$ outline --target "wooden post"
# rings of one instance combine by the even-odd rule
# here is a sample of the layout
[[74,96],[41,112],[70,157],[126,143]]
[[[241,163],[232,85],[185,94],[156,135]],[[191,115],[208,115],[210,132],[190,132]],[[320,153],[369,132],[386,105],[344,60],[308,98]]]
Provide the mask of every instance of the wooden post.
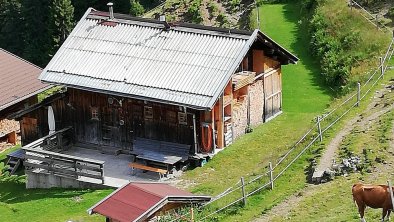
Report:
[[349,5],[351,10],[352,12],[353,4],[353,0],[350,0],[350,1]]
[[269,168],[270,178],[271,190],[273,190],[274,186],[273,175],[273,171],[272,164],[273,163],[269,162]]
[[219,118],[217,124],[217,144],[218,148],[223,148],[225,144],[224,139],[224,115],[223,98],[223,94],[222,94],[219,99],[218,104],[219,107],[218,112],[218,116]]
[[[394,207],[394,199],[393,192],[391,184],[391,182],[389,180],[387,181],[388,185],[390,194],[392,206]],[[392,210],[394,209],[389,209]]]
[[197,154],[198,150],[197,151],[198,147],[197,134],[196,129],[197,131],[196,126],[197,128],[196,123],[196,116],[195,114],[191,114],[193,115],[193,129],[194,145],[194,154]]
[[194,210],[192,206],[190,210],[191,220],[189,221],[194,222]]
[[244,207],[246,205],[246,201],[245,186],[244,177],[241,177],[241,183],[242,189],[243,203]]
[[361,97],[360,98],[361,92],[361,86],[359,81],[357,84],[357,106],[359,106]]
[[16,145],[17,141],[17,136],[16,131],[14,131],[8,134],[8,143],[13,143],[11,144]]
[[383,58],[381,57],[379,58],[380,62],[380,69],[382,77],[383,79],[384,71],[384,65]]
[[379,30],[378,16],[378,15],[377,13],[376,18],[375,16],[377,30]]
[[215,153],[216,147],[216,143],[215,128],[215,121],[214,108],[212,108],[211,114],[212,134],[212,153]]
[[321,123],[320,124],[321,119],[319,115],[317,118],[318,128],[319,135],[320,141],[321,143],[323,139],[322,136]]

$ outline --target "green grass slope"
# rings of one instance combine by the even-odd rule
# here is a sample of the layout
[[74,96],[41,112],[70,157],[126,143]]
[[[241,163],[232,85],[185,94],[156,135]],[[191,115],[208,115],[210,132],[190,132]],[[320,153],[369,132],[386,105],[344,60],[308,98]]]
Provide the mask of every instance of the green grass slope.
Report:
[[[315,117],[323,112],[332,99],[330,91],[322,86],[324,82],[318,77],[319,70],[318,66],[314,61],[307,48],[308,42],[307,32],[297,23],[300,18],[298,5],[294,3],[286,4],[265,5],[259,9],[263,26],[262,30],[280,44],[299,57],[301,61],[296,65],[288,65],[283,68],[283,109],[284,113],[275,119],[254,129],[253,133],[245,135],[238,140],[232,145],[219,154],[205,166],[188,172],[182,178],[192,184],[196,184],[189,189],[194,192],[216,195],[231,186],[243,176],[252,178],[254,175],[265,172],[269,161],[276,162],[282,154],[310,128]],[[278,181],[277,192],[264,192],[251,198],[246,208],[229,215],[222,215],[219,220],[226,221],[247,221],[282,200],[288,195],[303,187],[305,182],[304,168],[306,163],[305,159],[311,155],[307,155],[302,159]]]
[[[13,176],[9,177],[4,175],[0,177],[0,209],[1,221],[13,222],[22,221],[37,222],[48,221],[103,221],[103,217],[99,216],[89,216],[86,211],[97,202],[109,194],[113,190],[78,190],[56,189],[25,189],[25,176]],[[0,153],[0,171],[3,170],[7,154],[17,149],[19,147],[15,147],[4,152]]]

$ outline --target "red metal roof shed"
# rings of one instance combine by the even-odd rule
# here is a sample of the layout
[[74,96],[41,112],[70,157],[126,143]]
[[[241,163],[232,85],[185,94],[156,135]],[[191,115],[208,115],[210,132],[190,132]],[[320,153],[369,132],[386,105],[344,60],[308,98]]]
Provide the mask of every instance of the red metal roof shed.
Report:
[[[200,196],[184,191],[163,183],[146,183],[142,182],[140,183],[130,183],[118,189],[88,210],[89,214],[97,213],[117,221],[123,222],[138,221],[144,221],[151,217],[165,206],[171,203],[177,203],[172,206],[180,206],[176,204],[199,203],[206,202],[212,199],[208,196]],[[170,208],[166,207],[166,211]]]

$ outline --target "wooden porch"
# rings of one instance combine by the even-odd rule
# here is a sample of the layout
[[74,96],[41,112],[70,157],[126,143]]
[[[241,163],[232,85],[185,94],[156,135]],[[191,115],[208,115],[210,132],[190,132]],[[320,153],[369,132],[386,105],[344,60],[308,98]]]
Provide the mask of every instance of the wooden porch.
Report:
[[[179,163],[184,163],[189,157],[189,150],[190,146],[139,138],[134,145],[136,149],[129,154],[125,154],[114,152],[103,152],[99,149],[92,149],[92,147],[85,147],[80,144],[73,144],[71,137],[71,128],[69,127],[52,133],[21,148],[25,151],[24,165],[27,173],[54,175],[53,176],[72,179],[81,182],[106,186],[111,187],[120,187],[132,181],[156,181],[165,180],[179,175],[180,166]],[[130,163],[135,163],[136,168],[130,168]],[[148,167],[137,167],[144,165]]]

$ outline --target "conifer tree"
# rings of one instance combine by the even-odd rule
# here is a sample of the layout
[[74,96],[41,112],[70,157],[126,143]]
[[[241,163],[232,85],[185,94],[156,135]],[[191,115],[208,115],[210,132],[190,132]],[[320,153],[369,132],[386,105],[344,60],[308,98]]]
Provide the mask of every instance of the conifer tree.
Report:
[[19,34],[23,34],[25,47],[24,49],[23,58],[37,65],[44,67],[48,62],[50,58],[48,49],[50,38],[47,27],[49,18],[49,10],[50,0],[22,0],[21,10],[24,20],[24,32]]
[[22,56],[24,46],[23,39],[23,35],[21,34],[23,31],[23,19],[21,13],[21,5],[19,0],[0,0],[0,48],[2,48],[17,55]]
[[52,0],[52,2],[49,11],[50,16],[49,19],[49,24],[48,26],[49,30],[49,34],[51,39],[48,53],[52,57],[57,50],[65,40],[72,30],[74,26],[74,8],[71,3],[71,0]]

